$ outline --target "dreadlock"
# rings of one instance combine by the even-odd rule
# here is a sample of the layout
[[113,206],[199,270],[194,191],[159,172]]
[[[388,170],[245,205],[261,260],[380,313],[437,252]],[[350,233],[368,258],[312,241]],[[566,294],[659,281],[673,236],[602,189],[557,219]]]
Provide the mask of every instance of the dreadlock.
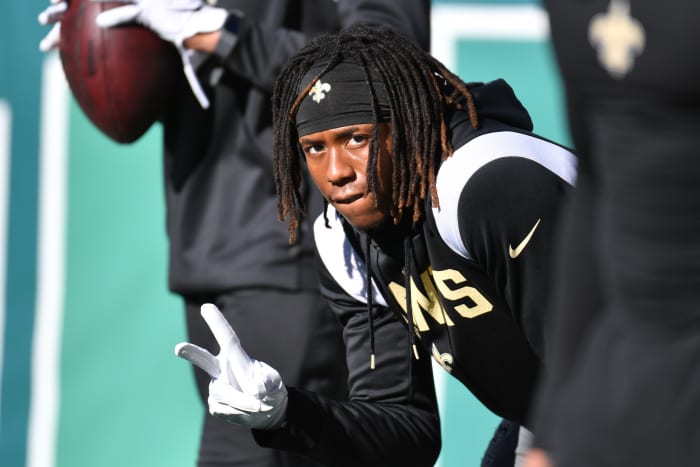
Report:
[[[440,206],[435,183],[438,165],[453,153],[444,111],[448,107],[461,108],[465,100],[472,127],[478,128],[478,120],[472,97],[464,82],[428,53],[389,29],[355,26],[338,33],[323,35],[312,41],[289,60],[275,82],[272,99],[274,133],[274,169],[278,200],[278,212],[281,222],[289,216],[290,243],[295,241],[300,216],[304,214],[304,207],[300,191],[302,181],[301,160],[295,123],[296,112],[301,102],[318,78],[348,57],[353,57],[363,68],[373,107],[374,121],[378,121],[378,104],[370,78],[370,66],[374,77],[382,82],[388,94],[393,144],[392,202],[391,214],[395,223],[399,222],[406,210],[412,210],[414,223],[422,217],[422,203],[430,193],[434,207]],[[367,191],[376,194],[378,146],[377,137],[378,125],[374,125],[367,164]],[[302,77],[316,64],[328,63],[304,89],[300,89]]]

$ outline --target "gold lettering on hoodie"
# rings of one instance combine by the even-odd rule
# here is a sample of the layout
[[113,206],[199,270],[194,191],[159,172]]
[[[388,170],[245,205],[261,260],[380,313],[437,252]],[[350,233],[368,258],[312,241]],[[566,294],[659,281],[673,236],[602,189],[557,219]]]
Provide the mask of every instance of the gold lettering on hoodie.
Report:
[[[430,327],[424,314],[428,315],[440,325],[454,326],[454,323],[442,304],[441,296],[451,302],[459,302],[452,309],[462,318],[472,318],[491,311],[493,306],[476,288],[464,285],[467,281],[459,271],[451,269],[440,271],[434,271],[430,267],[419,276],[425,292],[419,290],[412,277],[410,281],[411,293],[411,307],[414,324],[420,332],[428,331]],[[389,288],[395,299],[400,305],[404,312],[407,313],[406,287],[391,281]]]

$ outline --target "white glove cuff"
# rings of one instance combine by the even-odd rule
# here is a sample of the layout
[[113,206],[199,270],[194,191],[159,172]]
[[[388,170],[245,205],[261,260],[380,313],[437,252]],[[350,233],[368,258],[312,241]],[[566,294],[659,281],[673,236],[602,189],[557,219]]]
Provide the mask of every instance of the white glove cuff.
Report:
[[286,388],[284,388],[284,396],[272,412],[269,417],[267,422],[262,429],[270,429],[270,430],[279,428],[286,419],[287,408],[288,404],[288,398],[286,394]]
[[205,109],[209,108],[210,102],[200,82],[192,65],[190,58],[192,51],[187,49],[180,45],[177,48],[182,60],[184,74],[191,89],[201,107]]

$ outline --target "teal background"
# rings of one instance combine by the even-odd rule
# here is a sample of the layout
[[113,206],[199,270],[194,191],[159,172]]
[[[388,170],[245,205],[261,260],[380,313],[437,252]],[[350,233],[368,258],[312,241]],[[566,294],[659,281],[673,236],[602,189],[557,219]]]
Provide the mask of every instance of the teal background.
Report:
[[[7,196],[12,202],[7,206],[8,212],[6,245],[0,245],[6,252],[6,283],[1,285],[5,288],[4,319],[4,340],[0,402],[0,464],[11,466],[23,466],[25,457],[24,446],[29,406],[29,370],[31,358],[31,335],[33,331],[36,284],[36,244],[37,222],[36,214],[37,192],[38,123],[40,62],[35,46],[23,48],[22,44],[37,44],[41,37],[41,30],[32,23],[36,14],[29,18],[27,14],[32,2],[5,2],[0,21],[0,99],[5,100],[11,109],[12,123],[10,130],[12,164],[0,170],[8,170],[11,182]],[[39,4],[35,2],[33,11],[38,10]]]
[[81,467],[100,466],[194,466],[199,427],[200,411],[189,366],[173,354],[173,345],[186,339],[180,300],[167,292],[167,258],[160,151],[161,129],[158,124],[134,145],[118,146],[103,136],[85,119],[77,105],[70,106],[69,158],[69,201],[67,247],[68,256],[62,361],[62,390],[57,465]]
[[[50,117],[67,121],[67,149],[64,290],[60,333],[58,407],[53,431],[51,414],[39,415],[40,429],[55,436],[55,449],[45,457],[47,464],[29,466],[30,400],[48,388],[32,388],[33,344],[37,315],[39,178],[40,160],[41,78],[45,55],[39,52],[37,44],[47,30],[36,23],[36,15],[47,5],[46,0],[7,1],[0,19],[0,99],[9,104],[12,114],[11,141],[0,141],[10,149],[9,176],[8,208],[6,258],[5,302],[2,306],[0,397],[0,467],[132,467],[153,466],[186,467],[194,465],[200,421],[200,409],[189,366],[172,355],[173,346],[186,338],[181,301],[167,291],[167,253],[160,152],[161,128],[157,125],[133,145],[119,145],[104,137],[88,122],[71,97],[65,114]],[[568,144],[563,118],[560,88],[547,40],[482,40],[456,37],[455,70],[467,81],[485,81],[500,77],[509,81],[533,116],[536,130],[545,136]],[[449,377],[445,382],[441,404],[444,444],[440,467],[476,466],[498,420]],[[533,1],[433,1],[434,6],[491,5],[537,5]]]

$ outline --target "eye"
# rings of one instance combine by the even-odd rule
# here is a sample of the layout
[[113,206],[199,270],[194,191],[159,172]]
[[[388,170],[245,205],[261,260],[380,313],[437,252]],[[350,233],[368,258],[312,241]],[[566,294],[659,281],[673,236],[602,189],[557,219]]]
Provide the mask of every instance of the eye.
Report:
[[352,134],[348,139],[347,145],[352,148],[355,148],[363,146],[368,143],[369,139],[368,135],[362,134]]
[[308,144],[310,145],[305,145],[301,148],[306,156],[314,156],[318,155],[323,152],[325,149],[324,145],[318,144]]

